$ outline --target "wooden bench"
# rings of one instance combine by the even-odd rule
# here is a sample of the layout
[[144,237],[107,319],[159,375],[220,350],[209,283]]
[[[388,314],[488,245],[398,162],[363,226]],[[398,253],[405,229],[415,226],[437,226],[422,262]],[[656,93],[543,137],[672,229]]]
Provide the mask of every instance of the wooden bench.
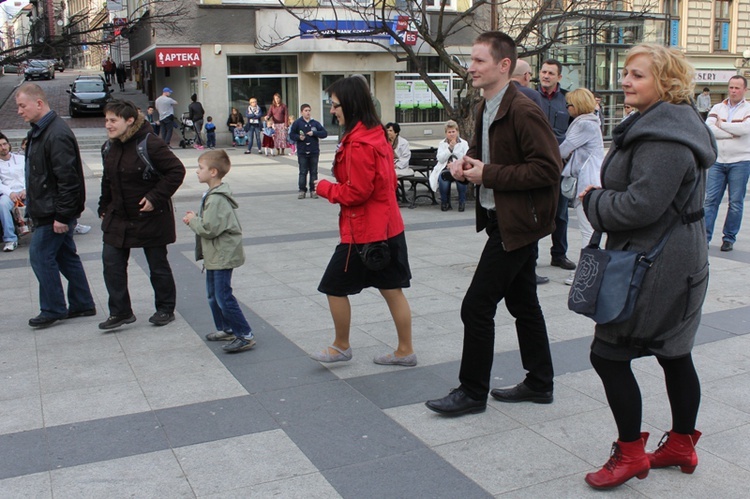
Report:
[[[414,171],[413,175],[398,177],[398,196],[401,201],[405,203],[409,203],[409,208],[414,208],[418,198],[430,198],[432,206],[438,204],[436,200],[434,191],[430,188],[429,181],[430,174],[437,163],[436,155],[437,153],[437,148],[431,147],[422,149],[411,149],[411,157],[409,163],[409,167]],[[417,189],[421,185],[425,186],[428,191],[420,194]],[[410,183],[408,189],[406,187],[406,182]],[[407,196],[407,192],[411,192],[411,196]]]

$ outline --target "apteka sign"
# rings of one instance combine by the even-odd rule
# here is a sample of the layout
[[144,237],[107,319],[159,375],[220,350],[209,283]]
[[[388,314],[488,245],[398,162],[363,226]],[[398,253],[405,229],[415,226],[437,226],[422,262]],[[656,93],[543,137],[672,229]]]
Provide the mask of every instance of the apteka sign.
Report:
[[157,67],[174,67],[201,66],[201,60],[200,47],[173,47],[169,48],[156,48],[155,53]]

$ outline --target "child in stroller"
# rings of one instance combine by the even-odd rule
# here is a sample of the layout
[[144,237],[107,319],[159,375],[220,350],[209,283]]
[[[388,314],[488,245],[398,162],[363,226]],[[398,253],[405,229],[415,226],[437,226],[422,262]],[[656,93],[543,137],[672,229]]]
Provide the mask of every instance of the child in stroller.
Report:
[[188,112],[184,112],[181,117],[179,129],[182,137],[178,145],[182,148],[186,148],[193,145],[196,142],[197,134],[193,121],[188,118],[189,114]]

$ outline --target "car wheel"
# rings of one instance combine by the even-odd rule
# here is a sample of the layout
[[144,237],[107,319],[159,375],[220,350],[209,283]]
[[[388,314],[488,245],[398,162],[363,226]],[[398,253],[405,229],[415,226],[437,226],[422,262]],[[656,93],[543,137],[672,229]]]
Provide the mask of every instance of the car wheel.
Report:
[[77,114],[72,107],[69,107],[69,115],[73,118],[77,117]]

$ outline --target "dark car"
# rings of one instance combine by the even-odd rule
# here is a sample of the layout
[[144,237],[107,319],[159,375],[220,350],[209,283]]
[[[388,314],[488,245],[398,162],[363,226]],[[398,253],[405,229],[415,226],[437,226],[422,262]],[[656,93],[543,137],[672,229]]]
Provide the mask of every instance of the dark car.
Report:
[[54,62],[54,66],[56,70],[60,72],[64,72],[65,68],[65,64],[63,60],[61,59],[55,59]]
[[54,64],[49,61],[43,60],[30,60],[24,72],[25,80],[40,79],[45,79],[49,80],[55,78],[55,73]]
[[77,79],[71,86],[72,88],[66,91],[70,94],[69,109],[69,113],[71,117],[75,117],[79,114],[86,113],[93,113],[102,114],[105,106],[112,98],[108,85],[101,80],[95,79]]

